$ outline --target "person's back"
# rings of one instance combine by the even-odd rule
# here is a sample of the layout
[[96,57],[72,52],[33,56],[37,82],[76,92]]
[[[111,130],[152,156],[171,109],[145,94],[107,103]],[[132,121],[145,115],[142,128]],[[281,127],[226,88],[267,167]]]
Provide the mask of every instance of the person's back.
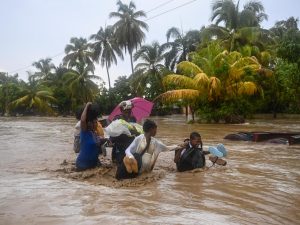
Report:
[[81,130],[80,133],[80,152],[77,158],[76,163],[76,167],[82,170],[84,169],[96,167],[99,163],[99,159],[98,158],[99,154],[99,150],[96,142],[95,141],[94,135],[92,131],[87,131]]
[[81,116],[80,127],[81,127],[80,134],[80,152],[76,160],[76,164],[77,170],[83,170],[95,167],[100,164],[100,162],[98,158],[99,154],[99,150],[98,146],[99,144],[97,141],[98,139],[95,131],[97,127],[97,114],[98,114],[97,110],[93,109],[90,102],[88,103],[87,103]]

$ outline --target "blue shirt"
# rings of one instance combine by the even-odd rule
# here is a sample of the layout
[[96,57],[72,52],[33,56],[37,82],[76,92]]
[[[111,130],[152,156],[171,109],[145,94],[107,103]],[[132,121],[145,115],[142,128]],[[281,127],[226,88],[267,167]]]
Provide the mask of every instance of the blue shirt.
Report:
[[96,144],[93,133],[90,131],[85,131],[81,130],[80,133],[80,152],[77,158],[76,163],[76,167],[80,169],[86,169],[96,167],[99,162],[98,155],[99,157],[99,150]]

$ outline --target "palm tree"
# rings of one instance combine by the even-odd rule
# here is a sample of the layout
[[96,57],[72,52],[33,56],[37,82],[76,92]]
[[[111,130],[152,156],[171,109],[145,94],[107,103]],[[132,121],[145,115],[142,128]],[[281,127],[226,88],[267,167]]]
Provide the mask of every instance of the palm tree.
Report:
[[52,73],[55,68],[55,66],[52,62],[51,64],[52,59],[51,58],[47,58],[45,59],[41,59],[38,61],[33,63],[32,66],[33,66],[40,71],[34,74],[40,79],[47,79]]
[[[275,43],[270,31],[260,28],[259,24],[268,17],[264,12],[264,7],[260,2],[256,1],[250,1],[244,5],[243,10],[239,12],[239,0],[236,5],[232,0],[218,0],[220,1],[215,1],[212,7],[213,12],[212,14],[211,21],[215,21],[215,24],[211,25],[203,30],[203,38],[206,42],[216,38],[221,39],[223,44],[228,51],[241,51],[240,47],[241,48],[246,45],[253,45],[257,47],[262,51],[266,50],[266,47]],[[224,23],[225,27],[218,26],[222,22]]]
[[90,46],[85,38],[78,38],[74,37],[70,39],[70,44],[68,44],[65,48],[65,52],[66,56],[63,59],[64,65],[70,68],[76,67],[77,65],[82,63],[87,64],[92,71],[96,70],[95,69],[92,58],[93,54],[91,50],[90,51]]
[[[138,72],[136,78],[132,77],[133,82],[133,86],[137,88],[141,86],[145,88],[146,84],[150,84],[155,93],[153,92],[149,98],[153,98],[155,96],[162,93],[163,88],[162,83],[162,78],[164,70],[166,70],[165,66],[161,63],[164,61],[164,55],[165,47],[159,45],[159,43],[155,41],[150,45],[144,45],[135,53],[134,58],[135,61],[139,60],[143,61],[136,65],[135,70]],[[155,86],[155,89],[152,87]]]
[[135,11],[136,7],[134,3],[130,1],[129,5],[123,3],[119,0],[117,3],[118,7],[118,12],[110,12],[110,18],[117,18],[118,20],[113,26],[114,31],[115,29],[115,34],[117,38],[119,46],[123,49],[128,50],[130,57],[131,63],[132,75],[134,73],[133,58],[133,50],[137,48],[143,42],[145,38],[145,34],[143,30],[148,31],[148,25],[144,22],[138,19],[141,17],[146,17],[145,11]]
[[29,75],[28,83],[26,84],[25,84],[23,92],[21,97],[11,102],[10,105],[13,109],[14,108],[22,106],[27,108],[28,109],[36,110],[40,112],[53,113],[53,111],[50,105],[51,102],[55,102],[56,100],[53,96],[52,92],[45,87],[39,84],[39,82],[37,81],[35,76],[31,75]]
[[91,35],[90,39],[96,41],[90,45],[92,47],[94,52],[93,59],[99,63],[100,60],[101,64],[101,67],[106,66],[107,73],[109,86],[109,89],[111,89],[111,85],[109,72],[109,68],[110,68],[112,63],[118,64],[117,63],[116,53],[123,60],[123,56],[122,52],[119,47],[111,26],[109,26],[104,29],[101,26],[99,30],[96,34]]
[[95,94],[99,91],[98,86],[94,81],[93,83],[92,79],[102,79],[97,76],[89,73],[93,72],[93,68],[83,63],[77,65],[75,69],[70,70],[64,74],[64,77],[65,83],[68,87],[70,91],[70,94],[73,102],[78,101],[82,104],[91,101],[95,100],[94,99]]
[[[203,102],[209,102],[212,106],[216,106],[220,101],[224,101],[230,99],[236,100],[238,96],[247,95],[251,96],[260,91],[260,87],[255,83],[255,79],[253,79],[253,74],[256,74],[260,70],[260,65],[255,57],[243,57],[240,53],[224,51],[213,57],[212,56],[202,59],[204,67],[207,70],[208,74],[195,64],[191,62],[185,61],[182,62],[177,65],[177,70],[182,74],[170,74],[163,79],[164,85],[172,85],[178,88],[174,89],[171,89],[158,97],[164,101],[169,102],[183,100],[191,103],[195,103],[199,100]],[[217,73],[218,69],[227,68],[227,71],[225,71],[220,74],[212,74]]]
[[213,12],[212,14],[211,21],[215,20],[216,25],[222,22],[224,22],[226,28],[231,31],[235,31],[239,28],[244,27],[254,27],[258,26],[263,20],[267,20],[268,16],[264,12],[264,8],[260,1],[250,1],[244,5],[243,11],[239,11],[239,0],[236,5],[232,0],[218,0],[213,3],[212,8]]
[[[163,45],[165,49],[166,48],[167,48],[171,49],[165,54],[165,59],[166,59],[165,63],[168,68],[172,70],[173,70],[177,62],[178,63],[187,60],[188,53],[195,50],[200,41],[200,32],[196,30],[188,31],[185,35],[179,31],[179,29],[175,27],[171,27],[167,32],[166,35],[167,39],[167,43]],[[173,41],[169,41],[172,37]]]
[[286,20],[282,20],[275,23],[275,25],[269,30],[271,31],[280,39],[282,39],[287,32],[291,30],[300,30],[298,29],[298,25],[299,19],[297,18],[291,17]]

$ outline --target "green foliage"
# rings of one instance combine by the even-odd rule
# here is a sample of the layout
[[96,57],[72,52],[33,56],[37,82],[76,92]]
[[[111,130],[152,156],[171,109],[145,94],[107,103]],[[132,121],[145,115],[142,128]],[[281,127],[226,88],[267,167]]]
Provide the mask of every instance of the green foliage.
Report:
[[164,50],[165,52],[164,46],[160,46],[158,42],[154,42],[150,45],[144,45],[135,53],[134,58],[136,60],[140,60],[140,63],[137,64],[135,70],[137,71],[130,78],[130,82],[133,87],[133,91],[140,96],[145,96],[146,98],[151,100],[163,92],[164,88],[162,82],[163,77],[167,72],[163,64],[162,63],[164,59]]
[[90,45],[85,38],[80,38],[72,37],[70,40],[70,44],[69,44],[65,47],[65,51],[66,55],[63,59],[63,61],[64,65],[68,67],[70,69],[75,67],[79,64],[83,65],[82,64],[86,65],[91,68],[91,71],[94,72],[95,68],[93,62],[93,53],[91,49],[90,50]]
[[233,0],[215,0],[212,6],[212,14],[211,21],[215,21],[217,25],[222,22],[225,22],[225,27],[231,30],[236,30],[242,27],[254,27],[258,26],[263,20],[267,20],[268,16],[264,12],[264,8],[261,2],[257,1],[250,1],[245,4],[242,11],[239,11],[239,0],[236,5]]
[[118,7],[118,12],[110,12],[110,18],[117,18],[118,20],[113,26],[115,34],[116,39],[117,37],[117,42],[120,48],[128,51],[130,55],[132,74],[134,73],[132,54],[134,49],[137,49],[145,39],[145,35],[144,30],[148,31],[148,24],[138,19],[142,17],[146,17],[146,13],[143,11],[136,11],[136,6],[131,0],[128,5],[123,3],[119,0],[117,3]]
[[[90,40],[83,38],[71,38],[65,49],[65,56],[62,63],[59,67],[55,67],[50,58],[41,59],[32,64],[36,72],[31,74],[28,82],[20,81],[17,75],[9,75],[5,73],[0,73],[0,114],[33,113],[50,113],[57,112],[64,115],[72,114],[74,110],[88,101],[94,101],[101,105],[101,114],[109,114],[118,103],[124,100],[139,96],[152,100],[163,99],[165,102],[156,102],[154,109],[154,115],[166,115],[172,111],[174,102],[181,107],[190,107],[192,114],[196,111],[201,121],[216,122],[238,122],[256,112],[273,113],[275,117],[277,112],[300,113],[300,32],[298,26],[298,20],[293,17],[277,22],[270,30],[260,28],[260,23],[267,18],[262,3],[258,1],[249,1],[240,9],[240,1],[226,0],[218,0],[213,2],[211,20],[215,23],[197,30],[192,30],[186,33],[175,27],[168,29],[166,34],[168,42],[161,45],[155,42],[141,46],[146,37],[145,33],[148,29],[148,25],[142,20],[146,15],[144,11],[137,11],[134,3],[125,4],[119,0],[117,4],[117,12],[110,13],[110,18],[118,19],[112,26],[100,27],[98,32],[90,36]],[[111,87],[109,69],[113,64],[117,64],[117,56],[123,60],[122,50],[128,51],[131,59],[132,74],[128,77],[122,76],[115,81],[114,87]],[[103,87],[103,83],[98,76],[94,75],[94,62],[98,62],[102,67],[106,67],[109,84],[109,90]],[[134,72],[133,65],[133,57],[138,63]],[[218,25],[224,23],[224,27]]]
[[70,96],[72,99],[72,101],[79,101],[81,105],[90,101],[93,101],[94,97],[98,92],[99,91],[98,86],[92,79],[96,79],[100,80],[100,78],[99,77],[92,74],[89,74],[93,71],[92,67],[88,66],[84,64],[77,64],[77,68],[72,70],[70,70],[63,75],[63,77],[65,84],[68,88],[70,92]]
[[184,34],[177,28],[176,27],[172,27],[167,31],[166,35],[167,39],[167,43],[163,44],[162,47],[167,50],[165,54],[164,53],[165,59],[165,65],[169,70],[173,71],[175,67],[176,64],[187,60],[188,58],[188,54],[193,51],[195,51],[197,46],[200,42],[200,32],[196,30],[192,30]]
[[283,98],[287,108],[285,108],[286,111],[292,113],[300,113],[300,71],[298,65],[295,63],[290,63],[282,61],[280,61],[277,66],[275,70],[275,74],[279,81],[282,86],[280,89],[279,95]]
[[281,40],[277,50],[278,56],[286,60],[291,63],[298,63],[300,69],[300,31],[298,30],[288,30],[283,37],[283,39]]
[[26,110],[34,113],[38,113],[53,114],[53,111],[51,107],[51,103],[56,102],[56,100],[53,96],[53,94],[50,89],[40,84],[40,83],[37,79],[36,81],[36,76],[33,75],[29,76],[29,82],[24,85],[23,86],[21,97],[16,99],[16,100],[11,101],[9,105],[10,105],[11,109],[25,108]]
[[111,26],[109,26],[104,29],[101,26],[99,31],[95,34],[91,35],[90,39],[95,41],[91,44],[91,48],[93,49],[93,59],[98,62],[100,62],[102,67],[105,65],[106,67],[109,85],[109,89],[111,88],[111,84],[109,72],[109,68],[110,68],[112,63],[118,64],[117,63],[117,59],[116,55],[123,59],[123,55],[121,50],[119,46],[118,47],[117,39],[115,38],[113,30]]

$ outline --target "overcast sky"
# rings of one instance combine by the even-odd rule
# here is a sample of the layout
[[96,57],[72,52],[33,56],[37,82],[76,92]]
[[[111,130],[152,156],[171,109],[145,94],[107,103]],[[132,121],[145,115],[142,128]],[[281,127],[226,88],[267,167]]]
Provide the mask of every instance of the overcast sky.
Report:
[[[82,37],[87,38],[92,34],[97,32],[101,26],[109,25],[115,22],[108,18],[110,12],[117,11],[116,0],[0,0],[0,27],[1,31],[0,40],[0,72],[18,73],[23,80],[27,80],[27,75],[26,71],[34,71],[34,67],[30,66],[33,62],[42,58],[51,57],[56,67],[61,62],[65,46],[69,43],[71,37]],[[144,10],[147,14],[147,22],[149,26],[146,43],[150,43],[155,40],[161,43],[166,42],[166,32],[169,28],[174,26],[180,28],[185,32],[191,29],[199,29],[204,25],[209,25],[210,23],[212,0],[134,0],[138,10]],[[265,12],[269,17],[268,21],[263,22],[262,27],[267,28],[272,27],[276,21],[286,19],[291,16],[300,18],[300,0],[261,0],[265,8]],[[125,55],[125,61],[119,60],[118,65],[111,66],[111,79],[115,80],[118,76],[130,74],[130,67],[129,56]],[[96,74],[100,75],[107,85],[106,71],[97,66]],[[155,16],[177,7],[178,8],[159,16]],[[243,6],[246,1],[240,0],[240,6]],[[129,3],[129,0],[123,0],[124,3]],[[184,4],[186,6],[178,7]]]

